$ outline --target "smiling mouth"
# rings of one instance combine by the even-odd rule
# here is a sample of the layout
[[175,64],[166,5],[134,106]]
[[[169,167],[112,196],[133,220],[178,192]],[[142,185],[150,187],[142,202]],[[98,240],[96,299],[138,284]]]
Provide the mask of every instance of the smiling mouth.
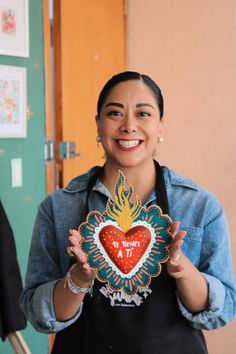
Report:
[[142,140],[136,139],[134,140],[116,140],[117,144],[121,147],[127,149],[133,148],[136,147],[142,143]]

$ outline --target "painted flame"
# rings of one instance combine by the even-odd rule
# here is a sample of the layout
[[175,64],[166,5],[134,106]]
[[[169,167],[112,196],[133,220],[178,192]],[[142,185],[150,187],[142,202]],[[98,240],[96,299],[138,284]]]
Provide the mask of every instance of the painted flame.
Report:
[[135,201],[132,203],[130,199],[133,195],[134,191],[132,185],[129,186],[128,190],[124,189],[125,178],[123,173],[119,170],[119,176],[116,184],[115,191],[115,203],[109,201],[107,205],[107,215],[118,223],[118,224],[124,232],[128,231],[130,229],[133,222],[139,215],[142,209],[141,202],[138,196]]

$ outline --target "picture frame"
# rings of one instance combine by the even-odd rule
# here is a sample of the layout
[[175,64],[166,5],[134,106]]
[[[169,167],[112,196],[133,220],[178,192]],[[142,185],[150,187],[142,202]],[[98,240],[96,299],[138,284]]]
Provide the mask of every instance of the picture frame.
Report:
[[4,65],[0,65],[0,138],[25,138],[27,135],[27,108],[27,89],[26,85],[27,81],[26,76],[27,75],[26,68],[22,67],[8,66]]
[[29,11],[28,0],[0,0],[0,55],[4,55],[24,57],[29,57]]

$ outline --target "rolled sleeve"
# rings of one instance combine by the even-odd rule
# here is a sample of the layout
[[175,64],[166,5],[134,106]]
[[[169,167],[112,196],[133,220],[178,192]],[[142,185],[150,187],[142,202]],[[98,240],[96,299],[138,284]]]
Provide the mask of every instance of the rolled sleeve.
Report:
[[56,283],[63,278],[66,270],[61,268],[61,261],[58,254],[58,243],[56,235],[55,225],[53,219],[53,211],[50,197],[47,197],[44,202],[40,205],[35,222],[31,244],[24,290],[20,300],[21,306],[27,318],[34,328],[41,332],[48,333],[57,332],[69,326],[77,320],[81,313],[82,309],[82,304],[74,317],[67,321],[63,322],[57,321],[54,310],[53,299],[53,293]]
[[[57,321],[54,310],[53,301],[53,294],[54,288],[58,280],[54,281],[41,285],[33,290],[28,290],[23,293],[21,299],[21,306],[23,310],[26,314],[29,320],[35,329],[41,332],[47,333],[51,333],[60,331],[69,326],[76,321],[79,317],[82,311],[82,303],[77,313],[70,320],[63,322]],[[31,297],[31,301],[27,301],[30,299]]]
[[224,212],[222,208],[214,196],[210,196],[207,203],[205,222],[203,230],[200,259],[195,265],[205,278],[208,285],[208,308],[204,311],[197,314],[193,314],[188,311],[181,302],[180,298],[177,293],[177,300],[179,308],[182,314],[189,322],[192,327],[199,329],[210,330],[222,327],[231,322],[236,317],[236,285],[231,254],[230,240],[228,227]]
[[192,326],[199,329],[201,328],[207,329],[211,329],[216,328],[214,324],[223,310],[224,306],[225,298],[225,289],[223,285],[219,280],[212,276],[204,273],[202,273],[208,285],[208,307],[205,311],[195,314],[190,313],[182,303],[177,292],[177,301],[180,311],[185,318],[189,321]]

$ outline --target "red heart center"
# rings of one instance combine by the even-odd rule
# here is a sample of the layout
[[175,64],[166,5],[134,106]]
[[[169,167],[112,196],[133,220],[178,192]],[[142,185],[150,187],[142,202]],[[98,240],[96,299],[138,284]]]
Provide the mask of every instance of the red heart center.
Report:
[[146,251],[149,244],[151,240],[151,234],[149,230],[144,226],[136,226],[128,230],[126,233],[116,227],[112,225],[108,225],[101,229],[99,233],[99,237],[100,241],[109,257],[118,268],[125,274],[129,273],[137,264]]

